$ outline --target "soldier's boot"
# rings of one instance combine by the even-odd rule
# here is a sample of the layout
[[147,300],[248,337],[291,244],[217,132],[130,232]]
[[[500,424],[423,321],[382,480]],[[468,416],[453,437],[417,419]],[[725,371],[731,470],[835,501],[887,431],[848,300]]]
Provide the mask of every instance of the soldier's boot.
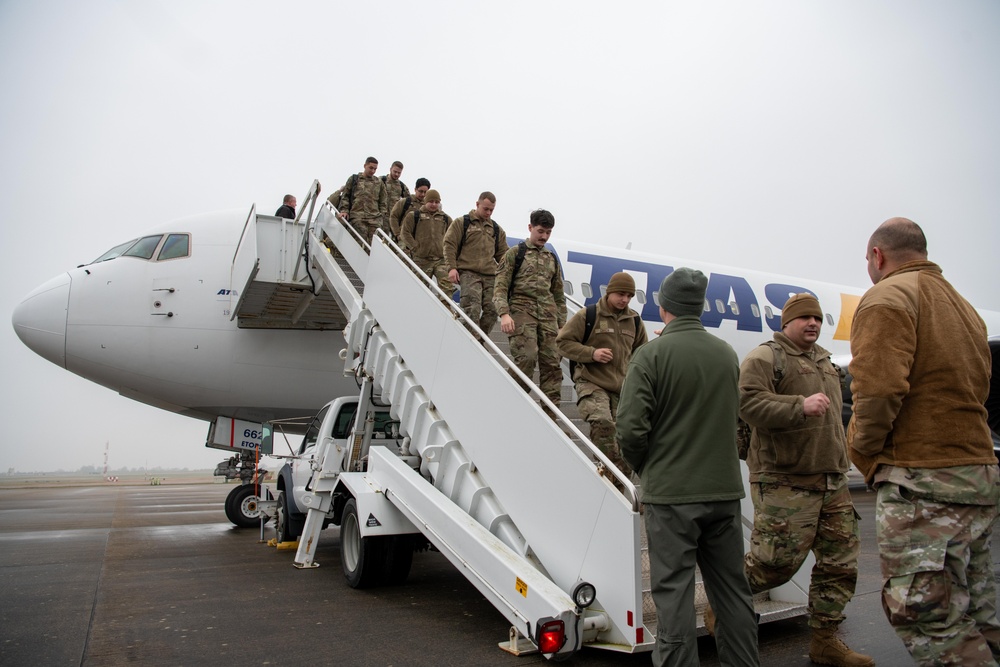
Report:
[[830,665],[837,667],[870,667],[876,664],[870,656],[853,651],[836,635],[836,628],[813,629],[809,652],[810,660],[817,664]]
[[709,603],[706,603],[703,614],[704,624],[707,631],[710,636],[714,636],[715,634],[716,616]]

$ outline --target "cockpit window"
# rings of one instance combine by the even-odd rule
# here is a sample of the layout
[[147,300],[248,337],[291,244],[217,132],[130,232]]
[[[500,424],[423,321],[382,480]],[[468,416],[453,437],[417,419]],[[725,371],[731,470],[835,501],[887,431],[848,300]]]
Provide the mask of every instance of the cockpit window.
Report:
[[113,259],[119,256],[128,248],[136,242],[135,238],[125,243],[116,246],[103,254],[92,262],[92,264],[101,262]]
[[159,260],[164,260],[184,257],[188,256],[190,243],[188,234],[169,234],[161,249],[157,258]]
[[151,259],[163,235],[157,235],[140,238],[131,248],[122,253],[122,256],[133,257],[137,257],[145,259]]

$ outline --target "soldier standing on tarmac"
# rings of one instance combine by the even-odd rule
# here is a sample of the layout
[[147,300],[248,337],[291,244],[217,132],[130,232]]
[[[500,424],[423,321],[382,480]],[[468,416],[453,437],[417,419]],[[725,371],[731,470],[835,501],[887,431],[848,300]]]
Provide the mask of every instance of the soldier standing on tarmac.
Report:
[[496,205],[496,196],[487,191],[480,194],[475,208],[465,215],[454,218],[444,237],[444,258],[449,270],[449,280],[461,288],[460,305],[463,310],[487,336],[497,321],[497,314],[492,301],[497,268],[508,248],[505,231],[491,217]]
[[510,351],[516,365],[528,378],[532,377],[537,360],[540,388],[557,407],[561,400],[562,374],[559,354],[555,342],[559,331],[565,323],[567,315],[561,268],[555,255],[545,247],[555,223],[554,216],[548,210],[538,209],[530,214],[528,239],[509,249],[503,257],[497,274],[493,301],[501,322],[501,330],[509,336]]
[[1000,657],[1000,625],[996,612],[996,587],[990,541],[998,514],[1000,474],[992,447],[985,402],[990,393],[991,359],[985,322],[977,312],[944,277],[941,267],[928,260],[926,236],[915,221],[893,217],[878,227],[869,239],[866,254],[872,286],[863,296],[854,315],[851,337],[854,412],[847,434],[850,458],[877,492],[875,515],[882,576],[882,606],[886,617],[918,665],[996,665]]
[[375,174],[379,162],[373,157],[368,157],[365,162],[363,171],[350,177],[341,189],[338,210],[365,239],[369,246],[377,229],[387,223],[388,215],[386,185]]
[[439,287],[448,295],[453,294],[454,287],[448,277],[448,271],[443,258],[443,237],[451,222],[450,217],[440,210],[441,198],[437,190],[427,190],[423,205],[408,212],[403,220],[400,233],[400,243],[402,248],[409,253],[414,262],[429,276],[437,279]]
[[656,608],[658,623],[652,662],[657,667],[699,665],[695,603],[696,566],[700,567],[705,593],[719,612],[718,646],[721,664],[759,667],[756,618],[750,588],[743,571],[743,535],[739,500],[745,496],[736,444],[739,363],[735,351],[727,343],[707,332],[701,322],[708,279],[702,272],[680,266],[662,281],[658,294],[660,316],[665,325],[660,336],[635,351],[621,391],[616,435],[624,456],[639,474],[647,535],[651,592]]
[[596,303],[578,311],[561,330],[557,338],[559,353],[576,364],[573,374],[580,415],[590,425],[590,438],[621,471],[628,475],[632,471],[622,457],[615,440],[616,418],[620,392],[632,353],[647,341],[647,334],[640,316],[628,306],[635,293],[635,281],[626,271],[613,274],[608,283],[605,296]]
[[425,196],[431,186],[429,180],[425,178],[418,178],[416,184],[413,194],[405,197],[401,199],[391,206],[389,221],[391,237],[398,242],[402,220],[411,209],[416,210],[425,203]]
[[[745,574],[754,594],[783,585],[797,572],[811,550],[815,555],[808,600],[809,624],[812,630],[809,654],[811,661],[823,665],[868,667],[875,664],[871,657],[851,650],[836,634],[845,617],[844,610],[856,590],[861,535],[846,476],[849,466],[842,417],[842,394],[839,370],[831,363],[829,352],[817,344],[824,316],[816,296],[806,292],[790,297],[781,310],[782,331],[774,333],[773,340],[757,347],[746,356],[740,370],[740,415],[753,429],[747,460],[754,512],[750,550],[745,557]],[[705,626],[714,635],[714,612],[706,607]]]

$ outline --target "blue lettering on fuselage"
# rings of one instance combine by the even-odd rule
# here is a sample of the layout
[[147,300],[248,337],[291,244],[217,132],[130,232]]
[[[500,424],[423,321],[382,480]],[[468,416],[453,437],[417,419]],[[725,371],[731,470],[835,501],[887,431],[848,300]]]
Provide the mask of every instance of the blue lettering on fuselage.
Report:
[[[744,277],[719,273],[710,273],[706,294],[710,309],[702,313],[701,320],[706,327],[719,328],[725,320],[735,321],[737,330],[759,332],[764,331],[758,300],[750,284]],[[644,321],[659,322],[659,308],[654,295],[663,279],[674,271],[674,267],[633,260],[622,259],[573,251],[567,252],[567,262],[591,266],[590,283],[594,292],[586,301],[585,305],[596,303],[601,297],[599,286],[607,285],[613,275],[619,271],[646,274],[646,301],[642,308],[641,316]],[[765,285],[765,295],[769,304],[779,312],[769,317],[763,314],[771,331],[780,331],[780,309],[792,294],[804,292],[815,293],[803,287],[779,283]],[[718,308],[717,301],[723,304],[722,313]]]
[[[625,260],[578,252],[570,251],[566,258],[570,262],[590,265],[592,269],[590,283],[594,288],[592,296],[587,299],[585,305],[589,305],[600,300],[601,295],[599,285],[607,285],[613,275],[618,272],[623,271],[646,273],[647,279],[647,285],[659,286],[663,279],[673,271],[673,267],[632,260]],[[656,321],[660,320],[658,305],[653,298],[649,296],[647,288],[647,300],[642,309],[641,316],[643,320]]]

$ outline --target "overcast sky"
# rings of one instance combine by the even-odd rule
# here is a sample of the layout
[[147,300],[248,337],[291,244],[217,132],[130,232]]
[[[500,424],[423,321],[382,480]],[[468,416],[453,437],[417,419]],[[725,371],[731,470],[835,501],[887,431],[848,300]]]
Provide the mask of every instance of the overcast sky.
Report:
[[496,219],[516,235],[537,206],[555,212],[557,237],[694,258],[866,287],[864,252],[869,233],[888,216],[903,215],[920,222],[929,237],[930,257],[975,305],[1000,311],[998,252],[1000,245],[1000,2],[904,0],[749,2],[402,2],[358,3],[0,0],[0,200],[7,206],[0,301],[8,323],[0,328],[4,367],[0,472],[102,466],[105,442],[110,442],[110,466],[213,466],[224,454],[203,448],[207,424],[140,405],[50,364],[21,345],[8,321],[20,298],[43,282],[160,223],[185,215],[257,204],[270,213],[287,191],[302,197],[314,177],[330,192],[374,154],[383,174],[395,158],[405,162],[404,182],[426,175],[441,192],[446,212],[464,214],[482,189],[497,193]]

